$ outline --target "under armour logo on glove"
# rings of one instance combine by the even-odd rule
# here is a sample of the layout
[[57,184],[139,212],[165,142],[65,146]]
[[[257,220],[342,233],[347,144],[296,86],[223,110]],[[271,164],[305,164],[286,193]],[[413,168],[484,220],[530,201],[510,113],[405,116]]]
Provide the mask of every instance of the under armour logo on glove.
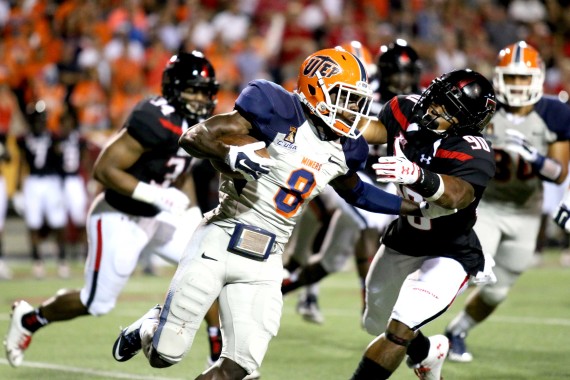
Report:
[[230,149],[226,157],[225,161],[230,167],[234,171],[241,173],[247,181],[251,181],[259,179],[262,174],[268,174],[274,163],[273,159],[261,157],[254,151],[265,148],[265,142],[257,142],[241,146],[230,145]]
[[395,152],[395,156],[390,156],[380,157],[377,163],[373,164],[372,167],[375,171],[377,177],[376,180],[382,183],[389,183],[389,182],[408,185],[416,183],[421,178],[421,168],[416,164],[408,160],[401,148],[399,140],[396,140],[394,146]]

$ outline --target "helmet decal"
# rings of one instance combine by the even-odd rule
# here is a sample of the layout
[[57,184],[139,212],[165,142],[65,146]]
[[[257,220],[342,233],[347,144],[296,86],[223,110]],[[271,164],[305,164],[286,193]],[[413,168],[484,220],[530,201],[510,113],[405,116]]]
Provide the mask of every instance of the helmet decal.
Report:
[[326,56],[318,55],[310,58],[308,62],[303,71],[303,74],[310,78],[314,77],[317,72],[324,78],[329,78],[341,72],[342,70],[339,64],[335,62],[332,58]]

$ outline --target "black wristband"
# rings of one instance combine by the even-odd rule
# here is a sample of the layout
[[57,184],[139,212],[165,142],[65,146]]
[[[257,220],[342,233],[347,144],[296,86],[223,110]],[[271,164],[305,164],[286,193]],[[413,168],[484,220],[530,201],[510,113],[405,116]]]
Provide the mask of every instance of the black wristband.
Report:
[[433,201],[438,199],[443,193],[443,182],[441,178],[438,174],[425,169],[420,169],[420,179],[415,184],[408,186],[413,190],[417,192],[421,195],[428,200]]

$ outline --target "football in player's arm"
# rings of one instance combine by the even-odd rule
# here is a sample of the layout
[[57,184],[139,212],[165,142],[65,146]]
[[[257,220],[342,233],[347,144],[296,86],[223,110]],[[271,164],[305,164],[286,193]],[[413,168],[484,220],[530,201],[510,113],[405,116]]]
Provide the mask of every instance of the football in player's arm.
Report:
[[[360,120],[368,120],[368,107],[372,99],[364,67],[356,57],[341,49],[325,49],[308,56],[300,67],[297,92],[293,93],[274,83],[264,80],[251,81],[237,98],[233,112],[214,116],[190,128],[180,139],[180,146],[193,156],[222,162],[242,175],[243,179],[221,175],[219,207],[205,215],[180,261],[177,273],[173,278],[159,319],[150,314],[131,325],[119,339],[119,345],[137,334],[141,339],[132,352],[142,349],[152,367],[167,367],[179,362],[191,347],[199,321],[212,301],[219,297],[221,325],[233,327],[223,332],[226,343],[219,361],[196,379],[242,379],[260,367],[270,341],[278,332],[282,307],[281,285],[283,268],[282,256],[284,248],[296,223],[309,202],[330,183],[352,204],[374,211],[396,214],[433,217],[455,211],[431,206],[426,202],[414,202],[382,191],[361,181],[355,173],[364,166],[369,146],[360,136]],[[259,143],[237,146],[223,143],[223,135],[250,135],[266,145],[270,158],[258,155]]]

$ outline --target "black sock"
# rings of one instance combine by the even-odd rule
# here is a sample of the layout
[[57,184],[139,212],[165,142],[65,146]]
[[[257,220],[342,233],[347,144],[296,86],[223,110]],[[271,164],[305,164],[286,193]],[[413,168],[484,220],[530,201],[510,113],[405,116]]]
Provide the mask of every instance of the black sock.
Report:
[[66,260],[66,251],[64,246],[62,245],[58,247],[58,258],[61,264],[62,263]]
[[41,261],[41,258],[38,251],[38,247],[34,245],[33,245],[31,249],[31,252],[33,261],[37,262]]
[[219,359],[222,349],[222,339],[221,332],[219,328],[214,326],[207,326],[207,330],[209,338],[210,350],[210,356],[211,360],[215,362]]
[[43,316],[39,309],[35,309],[35,310],[23,315],[21,320],[22,326],[28,330],[33,333],[42,327],[48,324],[48,322]]
[[411,341],[409,345],[406,353],[415,364],[419,363],[425,359],[428,355],[430,347],[430,342],[428,338],[423,335],[419,330],[417,336]]
[[388,379],[392,373],[383,367],[379,364],[369,358],[363,357],[360,362],[358,366],[351,379],[352,380],[381,380]]

